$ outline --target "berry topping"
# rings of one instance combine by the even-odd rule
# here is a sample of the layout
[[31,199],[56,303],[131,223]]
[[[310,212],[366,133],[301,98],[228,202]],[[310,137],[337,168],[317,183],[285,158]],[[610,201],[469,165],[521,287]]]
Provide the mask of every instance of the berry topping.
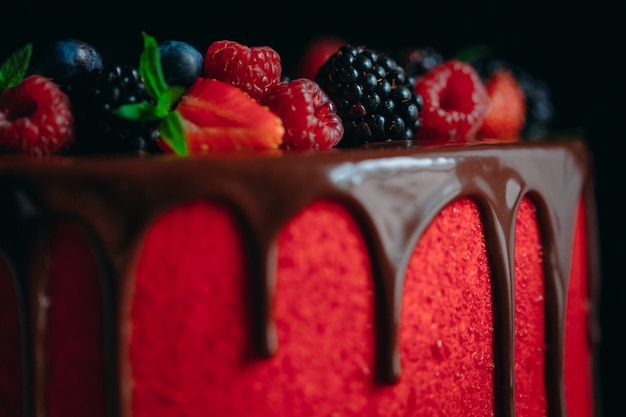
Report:
[[524,95],[525,107],[524,123],[520,136],[527,140],[537,140],[545,138],[548,133],[554,117],[554,109],[550,89],[545,81],[535,77],[526,70],[503,59],[497,58],[493,50],[484,46],[471,48],[465,53],[467,61],[471,63],[480,75],[484,83],[487,83],[490,77],[498,71],[510,71],[516,79]]
[[159,44],[162,71],[167,85],[180,85],[184,87],[190,87],[197,78],[203,75],[203,56],[195,47],[185,42],[173,40],[169,40]]
[[251,96],[254,100],[259,100],[280,82],[282,69],[280,55],[273,49],[267,46],[249,47],[234,41],[221,40],[213,42],[208,48],[204,60],[204,75],[208,78],[213,78],[234,85]]
[[377,142],[401,139],[412,139],[419,126],[419,115],[423,101],[420,96],[414,93],[411,79],[407,77],[403,68],[396,63],[394,59],[383,53],[366,48],[347,45],[342,47],[321,66],[315,79],[335,103],[344,126],[344,135],[338,146],[344,147],[355,146],[371,142]]
[[0,96],[0,149],[7,152],[26,153],[39,156],[60,152],[66,149],[74,140],[74,119],[69,99],[56,83],[40,75],[31,75],[12,87],[5,89]]
[[120,117],[115,113],[117,109],[126,104],[143,103],[152,103],[137,69],[131,66],[123,65],[117,65],[74,77],[67,86],[68,95],[75,110],[77,139],[73,149],[74,153],[82,154],[153,153],[159,153],[160,150],[156,143],[158,136],[156,121],[130,120]]
[[526,71],[518,69],[515,73],[518,80],[524,93],[526,106],[525,124],[521,134],[525,139],[532,140],[539,140],[545,138],[549,131],[554,118],[554,108],[550,89],[547,83],[543,80],[535,77]]
[[282,148],[289,150],[325,150],[335,147],[341,139],[344,130],[341,119],[336,112],[336,107],[334,103],[315,81],[305,78],[301,78],[286,82],[282,82],[269,93],[262,102],[271,110],[282,119],[285,131]]
[[524,93],[513,73],[505,69],[500,69],[492,74],[487,80],[485,84],[489,98],[489,108],[483,120],[482,125],[478,133],[479,137],[502,139],[509,139],[513,140],[518,139],[524,126],[526,106]]
[[102,69],[103,65],[102,59],[98,51],[91,45],[83,41],[76,39],[64,39],[53,42],[49,45],[40,58],[36,67],[34,73],[40,74],[51,79],[62,86],[69,80],[75,76],[95,70]]
[[408,76],[415,77],[419,77],[429,71],[436,66],[445,62],[444,56],[434,48],[429,46],[419,48],[414,47],[403,50],[398,54],[397,62],[404,67]]
[[416,81],[415,92],[423,97],[423,108],[420,114],[421,128],[416,136],[417,142],[428,143],[464,142],[474,139],[488,108],[489,100],[485,87],[478,74],[471,65],[457,60],[449,60],[432,69]]
[[295,78],[305,78],[314,79],[319,68],[342,46],[347,44],[347,42],[341,38],[330,36],[324,36],[313,39],[305,48],[304,51],[299,58],[294,74]]
[[218,150],[260,150],[277,149],[281,145],[284,133],[281,119],[267,108],[233,85],[210,78],[199,78],[182,97],[175,110],[181,116],[187,148],[191,154],[204,154]]
[[204,55],[192,45],[179,40],[169,40],[160,44],[143,32],[144,46],[137,66],[122,64],[104,66],[98,50],[81,40],[68,38],[51,43],[40,57],[30,77],[25,79],[33,49],[31,43],[12,54],[0,67],[0,152],[88,154],[117,154],[174,153],[178,155],[203,154],[217,150],[256,150],[279,149],[286,151],[324,150],[398,140],[415,140],[420,144],[441,145],[491,139],[498,141],[524,139],[536,140],[545,136],[554,113],[547,85],[519,68],[487,55],[489,49],[482,45],[466,49],[464,54],[447,61],[433,46],[396,49],[393,54],[347,43],[340,37],[327,36],[311,39],[295,63],[294,77],[282,75],[281,56],[269,46],[251,47],[229,40],[212,41]]

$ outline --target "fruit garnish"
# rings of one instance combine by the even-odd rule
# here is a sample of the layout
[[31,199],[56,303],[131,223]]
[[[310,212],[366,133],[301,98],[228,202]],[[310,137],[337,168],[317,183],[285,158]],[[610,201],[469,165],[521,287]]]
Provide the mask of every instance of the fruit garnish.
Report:
[[537,140],[544,139],[550,132],[555,116],[555,111],[550,88],[547,82],[540,78],[535,77],[527,71],[519,68],[515,73],[523,91],[524,91],[526,107],[525,124],[521,135],[528,140]]
[[47,78],[35,74],[24,79],[17,84],[4,90],[0,96],[0,150],[16,153],[25,153],[37,156],[47,155],[59,152],[67,148],[73,141],[75,136],[73,114],[69,99],[56,83]]
[[416,136],[418,142],[431,144],[440,143],[462,143],[474,139],[481,125],[488,108],[489,100],[485,87],[478,74],[470,64],[453,59],[445,62],[433,68],[416,81],[415,92],[423,97],[423,108],[420,114],[421,127]]
[[74,154],[135,154],[140,155],[162,153],[157,143],[159,134],[157,128],[159,120],[142,120],[122,118],[117,115],[117,109],[127,104],[146,103],[154,103],[149,95],[137,69],[129,65],[113,65],[73,77],[65,87],[73,107],[76,127],[76,140],[70,152]]
[[487,80],[485,85],[489,99],[489,106],[478,133],[478,137],[513,140],[519,138],[521,132],[525,123],[526,106],[524,93],[513,73],[505,69],[500,69],[492,74]]
[[267,46],[249,47],[232,40],[219,40],[210,44],[205,54],[204,61],[204,77],[213,78],[234,85],[251,96],[254,100],[259,100],[280,82],[282,69],[280,55],[272,48]]
[[14,52],[4,61],[0,67],[0,94],[5,89],[16,85],[21,82],[25,75],[32,55],[32,45],[30,43],[19,49]]
[[401,50],[396,55],[396,61],[403,66],[408,76],[413,77],[418,77],[423,75],[436,66],[445,62],[444,56],[432,46],[426,46],[422,47],[412,47]]
[[33,72],[44,76],[50,78],[63,88],[67,82],[76,76],[103,68],[103,62],[101,56],[97,50],[90,44],[78,39],[68,38],[52,42],[44,51],[42,55],[36,64]]
[[516,79],[524,95],[525,108],[524,123],[520,135],[523,140],[537,140],[545,138],[549,131],[554,118],[554,108],[549,87],[545,81],[536,77],[525,69],[498,56],[495,49],[488,45],[480,44],[465,48],[456,54],[457,59],[470,63],[477,71],[484,83],[495,73],[502,70],[511,72]]
[[192,85],[196,78],[203,76],[203,56],[194,46],[186,42],[174,40],[167,40],[159,44],[160,55],[161,59],[161,65],[165,80],[168,85],[180,85],[187,88]]
[[210,78],[198,78],[183,96],[176,108],[176,112],[180,115],[189,153],[197,155],[219,150],[261,150],[278,149],[283,140],[284,130],[281,119],[266,107],[262,105],[240,89],[230,84]]
[[179,155],[202,154],[217,150],[260,149],[277,149],[282,142],[284,131],[280,118],[236,86],[211,78],[198,77],[186,91],[183,87],[168,87],[162,72],[159,47],[155,39],[144,33],[144,48],[140,60],[139,71],[149,95],[153,98],[155,104],[146,102],[121,106],[117,112],[121,116],[135,120],[160,120],[158,130],[164,142],[160,144],[161,149],[169,153],[173,152]]
[[321,36],[311,40],[307,45],[299,58],[294,71],[294,78],[305,78],[314,79],[319,68],[342,46],[349,43],[343,39],[335,36]]
[[372,142],[412,139],[419,126],[419,115],[422,104],[421,97],[413,92],[413,85],[402,67],[397,64],[394,59],[384,53],[360,46],[344,45],[319,68],[315,80],[335,103],[344,126],[344,135],[338,146],[343,147],[356,146]]
[[183,156],[188,154],[187,145],[180,115],[172,109],[186,91],[182,86],[168,86],[162,73],[159,47],[157,41],[152,37],[143,32],[144,48],[140,56],[139,73],[145,85],[146,90],[154,102],[145,102],[122,105],[114,113],[127,119],[144,121],[159,120],[158,129],[162,139],[167,143],[169,149],[173,150],[177,154]]
[[321,88],[317,83],[307,78],[301,78],[286,82],[282,82],[273,89],[261,102],[282,119],[285,131],[282,148],[288,150],[325,150],[335,147],[342,137],[344,130],[341,119],[337,113],[335,104]]

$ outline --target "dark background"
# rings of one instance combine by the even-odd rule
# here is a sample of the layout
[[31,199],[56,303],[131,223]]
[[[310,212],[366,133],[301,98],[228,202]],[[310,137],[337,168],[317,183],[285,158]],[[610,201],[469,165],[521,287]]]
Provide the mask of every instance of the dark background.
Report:
[[6,1],[0,9],[0,61],[27,42],[33,42],[35,54],[51,41],[65,37],[78,38],[97,46],[106,62],[137,64],[142,42],[140,32],[145,31],[160,40],[175,39],[190,42],[203,52],[213,40],[232,39],[250,46],[269,45],[281,54],[285,71],[289,71],[309,39],[319,35],[333,34],[354,43],[387,50],[413,46],[432,46],[448,57],[466,46],[489,44],[499,56],[521,66],[550,85],[556,113],[553,127],[555,131],[580,133],[585,137],[594,157],[602,268],[602,302],[600,311],[603,337],[600,351],[603,407],[605,417],[626,416],[626,407],[622,406],[626,350],[623,299],[625,273],[619,262],[624,253],[624,221],[620,211],[624,192],[623,147],[626,116],[623,58],[625,33],[618,8],[596,2],[580,3],[574,2],[550,3],[530,0],[511,6],[495,1],[482,2],[470,1],[460,5],[442,1],[438,3],[385,1],[363,2],[348,1],[291,3],[287,2],[226,3],[177,1],[164,4],[115,0],[104,2],[57,0]]

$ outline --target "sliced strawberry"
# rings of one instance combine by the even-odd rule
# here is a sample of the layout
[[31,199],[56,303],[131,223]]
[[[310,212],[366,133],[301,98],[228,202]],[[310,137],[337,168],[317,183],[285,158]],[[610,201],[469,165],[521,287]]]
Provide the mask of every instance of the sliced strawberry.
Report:
[[267,105],[270,109],[282,119],[285,130],[285,134],[282,148],[288,150],[326,150],[334,147],[342,137],[344,129],[341,118],[337,113],[335,104],[315,81],[305,78],[301,78],[287,82],[282,82],[268,94],[262,103]]
[[415,92],[423,97],[423,108],[420,114],[421,126],[415,137],[420,142],[427,143],[458,142],[465,142],[473,139],[480,127],[488,107],[489,101],[485,87],[477,73],[471,65],[457,60],[450,60],[433,68],[416,81]]
[[284,129],[281,119],[267,108],[236,87],[221,81],[208,78],[198,78],[183,96],[176,108],[183,120],[184,131],[188,149],[190,154],[204,154],[217,150],[240,150],[244,149],[257,150],[276,149],[281,145],[284,133]]
[[267,46],[251,47],[229,40],[214,41],[208,48],[204,60],[204,75],[208,78],[214,78],[236,86],[250,95],[253,99],[258,100],[279,83],[282,70],[280,56],[275,50]]
[[38,75],[31,75],[13,87],[4,90],[0,96],[0,149],[8,152],[38,155],[46,155],[60,152],[70,146],[75,137],[74,126],[74,117],[69,99],[56,83],[45,77]]
[[499,139],[514,139],[518,138],[524,126],[526,109],[525,96],[523,91],[517,79],[511,71],[504,69],[500,69],[490,76],[485,83],[486,88],[490,101],[488,110],[478,134],[479,137]]
[[295,78],[306,78],[314,80],[318,70],[340,47],[347,44],[348,42],[341,38],[333,36],[323,36],[312,39],[301,55],[297,64],[294,75]]

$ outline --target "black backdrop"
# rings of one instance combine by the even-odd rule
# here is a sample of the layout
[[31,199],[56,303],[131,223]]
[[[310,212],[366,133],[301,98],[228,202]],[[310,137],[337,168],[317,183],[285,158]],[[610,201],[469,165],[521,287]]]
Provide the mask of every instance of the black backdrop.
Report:
[[15,0],[4,2],[0,10],[0,60],[27,42],[33,42],[36,54],[50,41],[64,37],[80,38],[99,47],[105,61],[136,64],[141,46],[141,31],[145,31],[161,41],[168,39],[184,40],[193,44],[202,52],[213,40],[230,39],[252,46],[269,44],[281,54],[287,72],[308,40],[318,35],[333,34],[352,42],[382,49],[431,45],[447,56],[465,47],[478,44],[490,44],[499,56],[521,66],[550,84],[556,109],[555,130],[583,132],[594,155],[599,216],[603,275],[601,316],[603,331],[601,355],[602,399],[605,417],[623,416],[625,412],[620,400],[625,383],[626,327],[622,300],[626,277],[618,260],[623,254],[624,221],[618,202],[626,189],[620,172],[626,117],[624,78],[620,62],[625,32],[619,20],[619,10],[597,2],[592,5],[564,1],[561,5],[534,0],[516,3],[516,7],[493,1],[469,1],[460,5],[442,1],[438,3],[390,1],[358,2],[351,0],[328,2],[320,0],[300,3],[259,1],[249,4],[236,2],[176,1],[164,5],[159,2],[112,0],[101,2],[70,0]]

